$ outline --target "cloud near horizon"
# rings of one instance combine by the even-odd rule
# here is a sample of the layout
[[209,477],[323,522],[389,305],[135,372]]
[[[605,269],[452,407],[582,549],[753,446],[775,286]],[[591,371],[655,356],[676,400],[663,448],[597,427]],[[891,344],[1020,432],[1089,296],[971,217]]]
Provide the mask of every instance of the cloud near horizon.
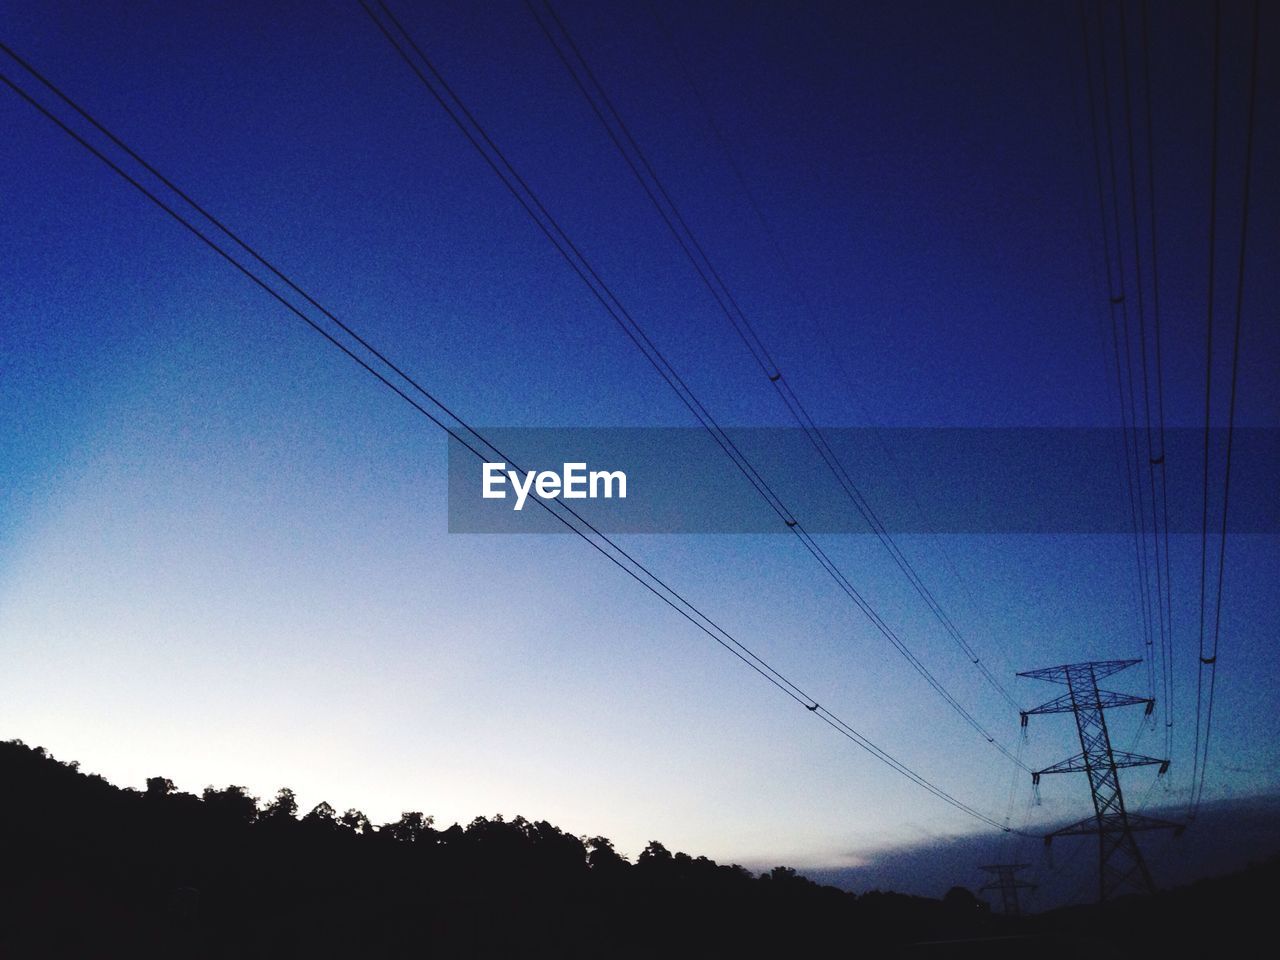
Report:
[[[1097,857],[1091,837],[1058,838],[1048,851],[1037,838],[1007,838],[994,833],[927,839],[905,846],[887,847],[875,852],[850,851],[848,857],[857,865],[807,869],[804,874],[817,881],[859,893],[877,889],[938,898],[954,885],[976,890],[991,879],[981,869],[982,864],[1017,862],[1029,864],[1019,876],[1038,885],[1027,904],[1034,911],[1093,899]],[[1205,803],[1196,818],[1178,838],[1165,831],[1140,834],[1138,839],[1158,887],[1170,888],[1241,869],[1248,864],[1280,853],[1280,794],[1272,793]],[[1149,815],[1184,822],[1184,807],[1152,808]]]

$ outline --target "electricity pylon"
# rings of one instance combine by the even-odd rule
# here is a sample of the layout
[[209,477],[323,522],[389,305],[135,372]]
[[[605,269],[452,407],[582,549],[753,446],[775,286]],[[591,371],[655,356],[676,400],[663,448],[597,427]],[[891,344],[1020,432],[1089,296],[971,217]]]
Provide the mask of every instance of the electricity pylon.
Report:
[[1035,884],[1019,879],[1015,875],[1016,871],[1026,868],[1029,864],[997,864],[981,866],[981,869],[994,873],[996,878],[992,882],[980,888],[981,892],[998,889],[1001,893],[1004,916],[1019,916],[1021,912],[1018,890],[1023,889],[1035,889]]
[[1135,659],[1077,663],[1019,673],[1023,676],[1066,685],[1069,692],[1022,714],[1023,727],[1031,714],[1074,713],[1082,753],[1033,773],[1033,784],[1038,785],[1041,776],[1050,773],[1086,772],[1089,778],[1095,815],[1045,836],[1046,847],[1057,836],[1096,834],[1099,839],[1099,899],[1100,903],[1132,882],[1144,892],[1155,892],[1151,877],[1134,836],[1134,831],[1169,828],[1181,831],[1181,824],[1130,813],[1126,810],[1117,769],[1145,765],[1159,765],[1160,776],[1168,770],[1169,761],[1112,749],[1104,713],[1105,709],[1145,703],[1148,716],[1154,710],[1154,700],[1099,689],[1096,681],[1142,661]]

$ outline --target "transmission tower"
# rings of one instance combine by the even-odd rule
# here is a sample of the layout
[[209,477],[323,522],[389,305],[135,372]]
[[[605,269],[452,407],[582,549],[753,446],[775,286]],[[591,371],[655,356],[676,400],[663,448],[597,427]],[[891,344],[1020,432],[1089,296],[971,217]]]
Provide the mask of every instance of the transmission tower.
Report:
[[1099,839],[1099,902],[1132,884],[1144,892],[1154,892],[1153,882],[1134,836],[1135,830],[1182,829],[1180,824],[1127,812],[1118,775],[1118,768],[1158,764],[1160,776],[1168,770],[1169,761],[1112,749],[1104,712],[1107,708],[1145,704],[1148,716],[1154,710],[1154,700],[1099,689],[1096,682],[1142,661],[1135,659],[1075,663],[1020,673],[1019,675],[1065,685],[1068,692],[1022,714],[1023,727],[1031,714],[1074,713],[1082,752],[1033,774],[1033,784],[1038,785],[1043,774],[1081,772],[1088,774],[1095,815],[1044,836],[1046,847],[1058,836],[1096,834]]
[[1019,889],[1035,889],[1035,885],[1014,876],[1018,870],[1027,868],[1029,864],[996,864],[982,866],[981,869],[995,874],[995,880],[979,889],[983,892],[998,889],[1001,893],[1004,916],[1018,916],[1022,913],[1019,898]]

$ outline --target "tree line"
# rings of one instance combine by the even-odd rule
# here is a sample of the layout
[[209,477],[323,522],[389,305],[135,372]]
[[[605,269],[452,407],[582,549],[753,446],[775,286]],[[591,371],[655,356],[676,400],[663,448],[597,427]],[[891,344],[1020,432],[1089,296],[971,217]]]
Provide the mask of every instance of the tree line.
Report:
[[939,900],[875,891],[858,895],[812,882],[786,866],[761,873],[650,844],[631,862],[606,837],[577,837],[547,822],[497,816],[439,828],[432,817],[416,810],[377,826],[357,808],[339,812],[323,801],[303,814],[288,787],[263,804],[241,786],[205,787],[200,796],[180,791],[165,777],[151,777],[143,790],[119,787],[17,740],[0,743],[0,957],[326,957],[772,957],[830,949],[857,957],[949,956],[946,943],[1018,936],[1023,949],[1063,955],[1097,947],[1097,938],[1122,949],[1173,947],[1206,957],[1264,934],[1280,871],[1276,858],[1237,874],[1148,898],[1014,919],[993,916],[970,892],[957,886]]
[[885,893],[856,895],[818,884],[781,865],[761,874],[649,843],[632,863],[605,837],[577,837],[547,822],[494,816],[439,828],[431,816],[415,810],[377,826],[357,808],[340,813],[326,802],[301,813],[294,791],[284,787],[264,804],[241,786],[206,787],[199,796],[181,791],[167,777],[149,777],[144,790],[121,788],[16,740],[0,744],[0,832],[8,865],[0,895],[0,955],[180,954],[184,956],[420,956],[425,949],[446,956],[751,956],[857,936],[866,945],[892,943],[907,925],[914,933],[947,927],[954,919],[942,902]]

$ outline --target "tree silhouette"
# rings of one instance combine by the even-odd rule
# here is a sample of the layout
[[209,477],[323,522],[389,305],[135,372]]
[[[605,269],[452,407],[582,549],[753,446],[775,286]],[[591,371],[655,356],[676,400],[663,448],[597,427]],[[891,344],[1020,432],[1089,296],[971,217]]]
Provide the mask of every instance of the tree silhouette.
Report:
[[278,790],[276,797],[262,810],[259,818],[263,823],[277,824],[294,820],[297,815],[297,804],[295,792],[288,787],[283,787]]
[[637,867],[651,870],[668,868],[673,862],[672,854],[658,841],[651,841],[640,854],[637,860]]
[[215,815],[223,819],[243,823],[248,823],[254,820],[258,811],[258,800],[248,794],[244,786],[230,785],[220,790],[208,785],[203,791],[202,798],[207,808]]
[[361,811],[351,808],[341,815],[339,822],[345,829],[358,835],[370,834],[374,830],[368,817]]
[[423,840],[431,833],[434,818],[417,811],[402,812],[400,819],[392,823],[384,825],[380,830],[386,832],[390,837],[400,842],[413,843]]
[[587,863],[592,871],[604,876],[617,876],[625,872],[630,866],[627,860],[617,853],[612,842],[606,838],[598,836],[589,839],[585,843],[587,850]]

